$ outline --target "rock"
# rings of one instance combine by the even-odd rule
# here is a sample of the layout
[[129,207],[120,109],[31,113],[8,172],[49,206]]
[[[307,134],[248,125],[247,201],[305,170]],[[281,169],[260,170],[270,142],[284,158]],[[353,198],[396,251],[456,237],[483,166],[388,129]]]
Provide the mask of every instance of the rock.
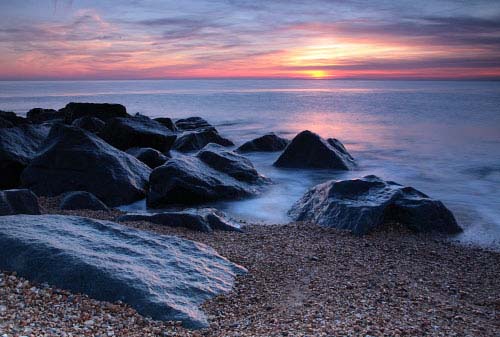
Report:
[[73,126],[57,124],[51,130],[47,139],[42,145],[38,154],[31,162],[23,172],[21,176],[22,185],[31,189],[38,195],[54,196],[71,191],[89,191],[110,206],[115,206],[132,202],[144,197],[150,168],[132,156],[116,149],[91,133]]
[[95,117],[100,119],[106,121],[111,118],[120,117],[130,117],[126,110],[124,106],[120,104],[96,103],[79,103],[71,102],[63,108],[59,110],[65,117],[67,123],[72,123],[76,119],[86,116]]
[[96,134],[100,133],[103,129],[105,124],[105,122],[95,117],[85,116],[74,120],[72,124],[72,125],[83,129],[93,133]]
[[64,115],[58,111],[51,109],[36,108],[29,110],[27,113],[27,119],[33,123],[38,124],[40,124],[49,121],[61,121],[61,123],[64,119]]
[[167,204],[194,204],[219,200],[239,198],[257,194],[260,190],[260,186],[240,181],[224,173],[214,169],[202,162],[199,158],[195,157],[180,155],[169,160],[163,165],[153,170],[150,176],[150,188],[147,197],[147,206],[157,208]]
[[118,217],[117,221],[146,221],[165,226],[176,227],[183,227],[194,230],[204,232],[212,232],[213,230],[236,231],[241,231],[240,225],[234,221],[228,220],[227,216],[222,212],[212,208],[206,208],[202,209],[189,209],[180,211],[176,211],[157,213],[128,214]]
[[232,151],[230,151],[219,145],[215,144],[209,144],[197,153],[197,157],[207,165],[216,170],[224,173],[240,181],[252,183],[262,183],[267,181],[268,179],[258,173],[250,160]]
[[173,148],[174,149],[181,152],[187,152],[192,151],[199,150],[206,146],[207,144],[212,143],[218,144],[224,146],[232,146],[235,144],[233,142],[227,139],[220,136],[217,131],[213,128],[209,128],[207,129],[203,129],[198,131],[188,132],[179,137],[175,142]]
[[6,119],[4,119],[0,117],[0,128],[9,128],[14,127],[14,124],[8,120]]
[[291,142],[287,139],[282,138],[273,133],[270,133],[265,135],[247,142],[240,146],[237,150],[239,152],[271,152],[282,151]]
[[22,171],[34,157],[41,144],[46,138],[49,132],[49,127],[41,125],[27,125],[29,124],[16,127],[6,128],[0,128],[0,189],[17,188],[20,184],[20,176]]
[[153,169],[164,164],[168,160],[167,156],[156,150],[151,148],[132,148],[125,151],[129,154],[133,156]]
[[0,119],[3,120],[2,124],[5,125],[9,125],[9,123],[13,126],[8,126],[10,127],[15,126],[19,126],[30,123],[27,119],[16,115],[14,112],[8,111],[4,111],[0,110]]
[[199,307],[207,299],[230,291],[234,284],[234,279],[237,274],[245,272],[244,268],[232,263],[218,254],[215,250],[203,244],[173,236],[166,236],[134,229],[115,223],[74,216],[52,215],[18,215],[0,217],[0,270],[15,271],[20,276],[37,283],[47,283],[52,286],[84,294],[96,299],[112,302],[121,301],[128,304],[144,316],[149,316],[156,320],[181,321],[185,327],[199,328],[208,326],[207,318]]
[[105,140],[110,144],[121,150],[126,150],[135,147],[149,147],[157,150],[161,152],[168,152],[176,139],[176,135],[159,123],[148,118],[140,117],[132,118],[113,118],[107,121],[100,135]]
[[190,118],[180,119],[175,122],[176,127],[180,130],[196,130],[208,128],[212,128],[212,125],[210,124],[204,119],[200,117],[188,117]]
[[108,211],[109,210],[107,206],[93,194],[85,191],[72,191],[64,194],[60,203],[59,207],[63,210],[78,210],[83,209]]
[[35,194],[31,191],[27,189],[14,189],[12,190],[6,190],[0,191],[0,216],[19,214],[40,214],[40,209],[38,199]]
[[177,128],[175,124],[171,118],[159,117],[161,118],[154,118],[153,120],[161,124],[166,127],[172,131],[177,131]]
[[[274,164],[277,167],[300,168],[319,168],[341,170],[348,170],[356,165],[341,143],[333,139],[329,141],[324,140],[318,135],[310,131],[305,130],[297,135],[286,148]],[[340,150],[341,147],[344,151]]]
[[431,198],[419,191],[411,187],[406,187],[390,181],[385,181],[372,175],[359,179],[339,181],[332,180],[318,185],[309,190],[292,208],[289,213],[292,218],[297,221],[310,221],[326,227],[332,227],[349,230],[355,234],[365,234],[386,224],[393,223],[398,223],[416,232],[438,232],[450,234],[458,233],[462,231],[458,225],[452,213],[439,201]]

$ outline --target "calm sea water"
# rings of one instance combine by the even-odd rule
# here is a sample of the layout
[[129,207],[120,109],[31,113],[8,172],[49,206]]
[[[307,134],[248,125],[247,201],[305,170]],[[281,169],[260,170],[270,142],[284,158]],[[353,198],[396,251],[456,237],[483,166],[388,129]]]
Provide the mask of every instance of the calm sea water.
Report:
[[[287,222],[286,210],[310,187],[327,179],[343,179],[373,174],[417,188],[433,197],[440,199],[454,212],[459,222],[465,229],[459,240],[496,248],[500,248],[500,82],[377,81],[271,80],[169,80],[163,81],[95,81],[61,82],[0,82],[0,109],[23,113],[33,107],[60,108],[70,101],[89,102],[110,102],[124,104],[130,113],[140,112],[152,117],[166,116],[176,118],[198,115],[204,117],[217,126],[221,133],[238,144],[272,130],[290,139],[299,131],[308,129],[327,137],[339,138],[359,163],[359,170],[348,172],[293,170],[274,169],[271,165],[279,154],[253,154],[249,156],[260,171],[277,182],[261,196],[241,201],[221,203],[217,205],[229,213],[240,218],[269,223]],[[143,209],[144,203],[138,202],[127,209]]]

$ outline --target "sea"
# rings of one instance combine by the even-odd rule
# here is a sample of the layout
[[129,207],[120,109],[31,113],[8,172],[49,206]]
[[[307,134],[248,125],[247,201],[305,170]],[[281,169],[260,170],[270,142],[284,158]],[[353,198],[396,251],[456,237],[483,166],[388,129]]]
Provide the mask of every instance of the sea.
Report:
[[[0,81],[0,110],[8,110],[23,114],[35,107],[59,109],[69,102],[103,102],[124,104],[131,115],[137,112],[152,117],[181,118],[191,116],[202,116],[214,125],[222,135],[234,141],[237,145],[271,131],[290,139],[301,130],[311,130],[325,137],[340,139],[358,163],[358,169],[351,171],[280,169],[271,166],[280,153],[256,153],[248,155],[260,173],[275,181],[263,194],[253,198],[215,204],[233,217],[263,224],[285,223],[290,221],[286,213],[308,188],[327,180],[350,179],[371,174],[416,188],[434,198],[442,200],[455,215],[464,232],[454,239],[466,244],[478,245],[490,249],[500,250],[500,82],[488,81],[400,81],[320,80],[235,80],[141,80],[119,81]],[[132,211],[145,211],[145,202],[141,201],[123,208]]]

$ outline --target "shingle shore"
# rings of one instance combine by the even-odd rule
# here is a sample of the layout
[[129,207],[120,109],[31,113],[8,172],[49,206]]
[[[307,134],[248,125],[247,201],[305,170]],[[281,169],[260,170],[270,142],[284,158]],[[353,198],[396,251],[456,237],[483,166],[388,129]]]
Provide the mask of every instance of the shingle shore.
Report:
[[[457,245],[438,238],[412,234],[398,229],[384,231],[357,238],[349,233],[308,224],[295,223],[287,225],[248,225],[243,233],[217,231],[211,234],[195,232],[179,228],[170,228],[142,222],[126,225],[165,234],[177,235],[205,243],[213,247],[222,255],[248,269],[249,273],[238,278],[234,291],[206,302],[203,307],[211,322],[210,328],[197,331],[187,331],[172,322],[159,322],[150,320],[139,315],[125,304],[100,302],[82,296],[40,285],[35,285],[11,274],[0,273],[0,336],[45,336],[204,336],[500,336],[500,253]],[[71,214],[111,220],[120,212],[59,211],[54,208],[55,199],[42,199],[45,212]]]

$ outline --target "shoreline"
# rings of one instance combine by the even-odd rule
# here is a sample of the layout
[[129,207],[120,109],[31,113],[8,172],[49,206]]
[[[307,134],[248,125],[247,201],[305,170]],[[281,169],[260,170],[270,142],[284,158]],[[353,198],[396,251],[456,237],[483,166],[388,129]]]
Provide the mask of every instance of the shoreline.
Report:
[[[202,306],[210,321],[210,328],[194,331],[186,330],[171,323],[154,321],[144,318],[124,304],[113,304],[92,300],[86,297],[27,283],[11,275],[3,277],[0,295],[1,302],[0,319],[17,326],[34,324],[32,335],[42,331],[62,335],[62,331],[76,335],[139,336],[364,336],[496,336],[500,330],[499,317],[500,301],[499,272],[500,253],[462,245],[396,229],[378,232],[361,237],[354,236],[346,232],[303,223],[294,223],[283,225],[246,225],[243,233],[216,231],[212,233],[195,232],[182,228],[165,227],[146,222],[131,222],[124,225],[168,235],[175,235],[207,244],[230,260],[247,268],[249,273],[238,277],[234,288],[230,293],[208,300]],[[110,220],[120,211],[105,212],[85,211],[61,211],[53,208],[54,198],[39,198],[44,213],[70,214]],[[0,325],[0,331],[12,337],[10,328]],[[60,327],[61,331],[49,330]]]

